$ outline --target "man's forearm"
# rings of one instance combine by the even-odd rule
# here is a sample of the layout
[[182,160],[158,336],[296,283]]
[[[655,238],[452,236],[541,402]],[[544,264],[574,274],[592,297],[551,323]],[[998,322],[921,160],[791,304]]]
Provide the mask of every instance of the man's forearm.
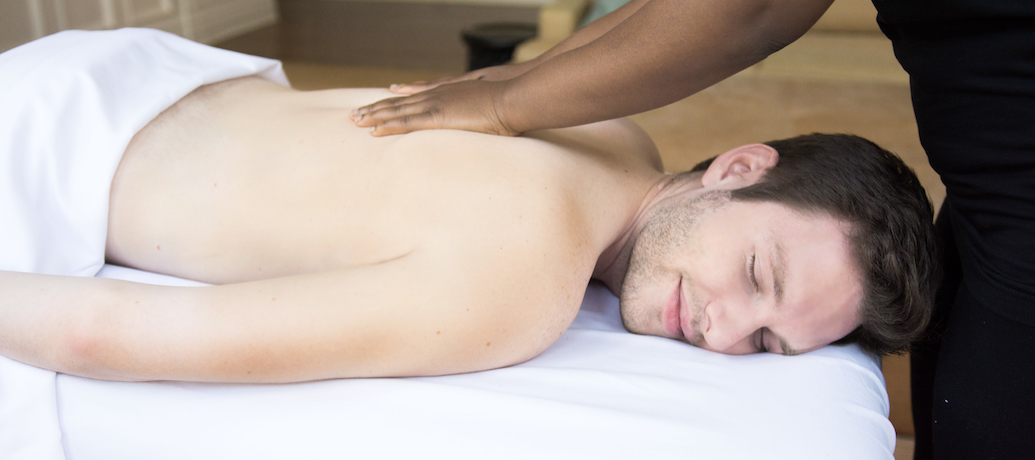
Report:
[[70,351],[84,341],[79,341],[102,306],[106,304],[107,280],[34,274],[0,271],[0,336],[0,354],[31,365],[61,372],[73,371],[81,364]]
[[[825,11],[832,0],[739,0],[649,0],[640,5],[618,24],[584,45],[576,46],[582,38],[571,42],[569,49],[546,60],[532,70],[509,82],[504,95],[501,118],[516,132],[576,125],[630,115],[662,106],[684,98],[754,64],[802,35]],[[583,37],[591,37],[592,30]]]

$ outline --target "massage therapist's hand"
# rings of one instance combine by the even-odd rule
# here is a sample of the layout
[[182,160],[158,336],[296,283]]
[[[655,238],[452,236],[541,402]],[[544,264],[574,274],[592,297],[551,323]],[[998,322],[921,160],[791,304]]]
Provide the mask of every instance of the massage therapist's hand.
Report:
[[353,111],[352,118],[357,126],[370,128],[373,136],[384,136],[428,129],[456,129],[508,136],[515,136],[521,133],[506,117],[504,98],[505,90],[511,81],[466,80],[436,86],[432,88],[409,96],[386,99]]
[[394,84],[389,87],[390,91],[396,94],[409,95],[432,89],[442,85],[471,80],[501,81],[517,77],[534,67],[538,63],[534,60],[516,64],[510,64],[488,67],[468,72],[460,75],[444,77],[428,81],[421,81],[404,84]]

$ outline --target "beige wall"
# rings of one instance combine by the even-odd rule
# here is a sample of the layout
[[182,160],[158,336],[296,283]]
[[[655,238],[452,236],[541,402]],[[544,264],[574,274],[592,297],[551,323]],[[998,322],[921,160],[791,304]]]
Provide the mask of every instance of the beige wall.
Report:
[[831,6],[824,15],[811,30],[822,31],[855,32],[864,32],[881,33],[876,21],[877,11],[870,0],[835,0]]
[[126,27],[147,27],[165,30],[204,43],[213,43],[277,21],[276,0],[0,0],[0,52],[21,44],[62,30],[73,29],[99,30]]

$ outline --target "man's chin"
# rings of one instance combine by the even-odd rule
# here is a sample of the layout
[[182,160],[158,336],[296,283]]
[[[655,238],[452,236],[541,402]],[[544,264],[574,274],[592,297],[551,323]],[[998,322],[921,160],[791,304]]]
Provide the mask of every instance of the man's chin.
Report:
[[649,316],[644,312],[639,310],[625,302],[619,301],[620,313],[623,326],[628,332],[639,335],[646,335],[670,338],[683,341],[681,337],[676,338],[670,337],[661,324],[660,320],[653,324],[646,320]]
[[621,320],[624,328],[629,332],[640,335],[656,335],[649,332],[649,328],[646,328],[642,320],[642,312],[637,312],[634,307],[630,306],[629,302],[624,301],[619,297],[619,308]]

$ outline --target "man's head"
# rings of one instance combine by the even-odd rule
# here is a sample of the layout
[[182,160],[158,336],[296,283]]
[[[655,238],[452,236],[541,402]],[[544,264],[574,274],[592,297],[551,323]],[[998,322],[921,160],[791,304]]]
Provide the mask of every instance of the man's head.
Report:
[[792,353],[811,350],[833,342],[859,342],[863,348],[879,354],[901,351],[920,333],[930,317],[930,303],[938,278],[931,206],[914,173],[892,154],[855,135],[812,135],[736,148],[675,177],[672,182],[699,184],[700,188],[668,197],[650,208],[635,239],[620,294],[623,320],[630,331],[668,336],[721,352],[740,354],[764,350]]

